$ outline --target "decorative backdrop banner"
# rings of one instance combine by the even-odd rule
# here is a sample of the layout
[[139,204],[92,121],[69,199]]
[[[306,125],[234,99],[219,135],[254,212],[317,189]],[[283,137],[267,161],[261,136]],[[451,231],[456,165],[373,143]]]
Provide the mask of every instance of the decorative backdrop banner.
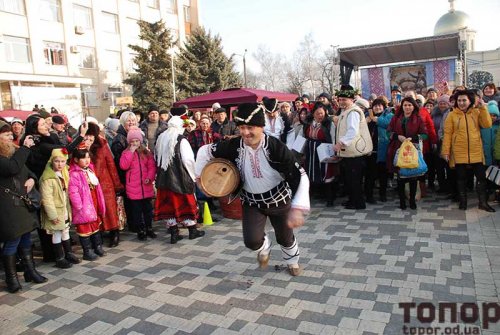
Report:
[[390,90],[392,86],[396,85],[400,86],[403,91],[413,90],[420,94],[425,94],[428,88],[433,87],[439,87],[446,81],[451,89],[454,85],[455,79],[455,59],[449,59],[430,62],[380,67],[374,67],[361,70],[361,88],[363,97],[367,97],[372,93],[379,95],[384,95],[390,98]]

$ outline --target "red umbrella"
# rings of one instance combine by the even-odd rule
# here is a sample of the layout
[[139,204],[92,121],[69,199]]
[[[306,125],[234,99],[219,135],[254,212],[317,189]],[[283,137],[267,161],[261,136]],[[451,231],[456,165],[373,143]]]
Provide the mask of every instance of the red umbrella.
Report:
[[21,121],[25,121],[29,116],[33,114],[37,114],[37,112],[20,110],[8,109],[10,110],[4,110],[0,111],[0,116],[10,122],[13,118],[17,118],[23,120]]

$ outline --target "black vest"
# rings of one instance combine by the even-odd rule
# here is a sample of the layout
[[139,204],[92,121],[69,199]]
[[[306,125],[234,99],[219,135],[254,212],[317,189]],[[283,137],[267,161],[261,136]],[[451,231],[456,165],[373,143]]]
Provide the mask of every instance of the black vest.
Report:
[[194,194],[195,190],[195,184],[183,164],[180,149],[181,140],[184,139],[184,135],[179,135],[177,139],[177,143],[174,149],[174,157],[166,172],[159,166],[156,178],[156,187],[159,188],[168,189],[173,192],[181,194]]

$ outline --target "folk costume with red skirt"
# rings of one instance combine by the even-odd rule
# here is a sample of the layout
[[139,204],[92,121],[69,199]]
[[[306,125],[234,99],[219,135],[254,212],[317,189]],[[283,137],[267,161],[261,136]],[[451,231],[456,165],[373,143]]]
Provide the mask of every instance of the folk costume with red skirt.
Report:
[[335,176],[339,173],[338,168],[338,164],[330,163],[321,163],[318,157],[317,148],[323,143],[332,143],[333,147],[333,140],[335,137],[335,126],[328,118],[324,122],[320,123],[313,121],[311,123],[304,126],[304,136],[307,140],[305,150],[305,169],[312,184],[323,184],[332,182]]
[[195,188],[194,167],[195,161],[193,151],[189,142],[182,134],[184,131],[182,124],[178,125],[175,119],[168,122],[170,127],[158,137],[155,149],[155,153],[157,165],[157,175],[156,179],[157,195],[155,204],[154,217],[155,221],[161,221],[165,223],[168,228],[180,224],[188,227],[196,225],[198,214],[198,208],[195,196]]

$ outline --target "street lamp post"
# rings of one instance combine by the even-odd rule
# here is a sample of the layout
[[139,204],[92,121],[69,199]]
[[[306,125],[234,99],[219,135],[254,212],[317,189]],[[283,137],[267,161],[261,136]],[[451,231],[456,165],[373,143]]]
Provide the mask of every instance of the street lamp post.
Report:
[[176,100],[176,94],[175,75],[174,58],[175,52],[174,50],[173,47],[167,51],[171,58],[171,66],[172,80],[173,98],[173,102],[177,101]]
[[246,63],[246,57],[247,49],[245,49],[243,55],[235,53],[233,53],[231,57],[234,56],[238,56],[242,57],[243,61],[243,70],[244,82],[244,86],[247,87],[247,80]]

